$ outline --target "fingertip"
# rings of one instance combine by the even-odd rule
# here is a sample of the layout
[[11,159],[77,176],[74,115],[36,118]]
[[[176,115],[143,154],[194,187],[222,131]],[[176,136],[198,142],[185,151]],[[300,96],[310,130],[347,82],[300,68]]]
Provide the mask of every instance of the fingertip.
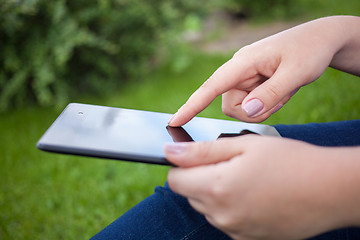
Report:
[[178,156],[183,154],[187,151],[188,147],[188,143],[166,143],[164,146],[164,151],[166,155],[169,155]]
[[185,104],[178,109],[176,113],[172,115],[170,119],[168,121],[168,125],[171,127],[179,127],[185,124],[188,121],[184,121],[184,117],[183,110]]
[[177,112],[176,113],[172,115],[168,121],[167,120],[168,125],[173,127],[173,125],[172,124],[174,119],[176,118]]
[[163,148],[164,150],[165,156],[167,160],[176,166],[185,167],[187,166],[188,162],[188,150],[190,146],[191,143],[181,142],[177,143],[166,143]]
[[168,121],[168,125],[171,127],[178,127],[182,126],[191,120],[196,114],[189,114],[187,110],[183,110],[183,107],[181,107]]
[[178,127],[182,126],[188,122],[189,121],[184,121],[184,120],[176,116],[174,116],[168,121],[168,125],[171,127]]

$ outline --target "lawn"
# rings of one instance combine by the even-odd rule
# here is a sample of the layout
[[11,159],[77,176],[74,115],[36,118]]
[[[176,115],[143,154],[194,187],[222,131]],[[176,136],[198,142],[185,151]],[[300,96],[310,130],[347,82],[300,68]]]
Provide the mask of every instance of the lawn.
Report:
[[[168,167],[90,158],[67,156],[42,152],[36,149],[35,143],[63,108],[49,108],[29,107],[0,114],[0,239],[84,239],[89,238],[114,220],[132,206],[150,194],[156,185],[162,185],[166,179]],[[99,99],[93,97],[79,98],[78,102],[173,113],[182,105],[193,91],[218,67],[231,56],[195,54],[189,66],[182,72],[172,71],[170,64],[165,64],[141,81],[129,83],[114,95]],[[313,122],[322,122],[360,118],[360,79],[329,68],[320,80],[300,90],[282,110],[272,116],[266,123],[271,124],[283,123],[290,124]],[[218,99],[200,116],[223,118],[220,107],[220,99]]]

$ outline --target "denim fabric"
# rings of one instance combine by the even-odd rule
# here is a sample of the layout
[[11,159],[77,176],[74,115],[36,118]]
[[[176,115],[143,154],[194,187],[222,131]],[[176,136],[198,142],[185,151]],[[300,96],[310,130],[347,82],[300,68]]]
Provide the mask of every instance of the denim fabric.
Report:
[[322,146],[355,146],[360,145],[360,119],[354,120],[335,122],[323,123],[313,123],[298,125],[276,125],[275,127],[278,131],[282,137],[295,139]]
[[[186,240],[215,239],[213,240],[231,239],[220,231],[210,225],[203,216],[191,208],[186,199],[172,192],[169,188],[167,184],[163,187],[156,187],[154,194],[150,196],[130,210],[92,238],[92,240],[107,239],[137,240],[138,239],[155,240],[163,239]],[[360,120],[347,121],[328,123],[314,123],[302,125],[279,125],[275,126],[279,133],[284,137],[296,139],[323,146],[351,146],[360,145]],[[333,231],[311,238],[311,240],[356,240],[360,239],[360,228],[348,228]]]
[[156,240],[167,239],[171,240],[210,239],[231,239],[207,223],[204,217],[191,208],[186,199],[172,192],[169,188],[167,184],[163,187],[156,187],[154,194],[150,196],[134,207],[91,239],[104,239],[139,240]]

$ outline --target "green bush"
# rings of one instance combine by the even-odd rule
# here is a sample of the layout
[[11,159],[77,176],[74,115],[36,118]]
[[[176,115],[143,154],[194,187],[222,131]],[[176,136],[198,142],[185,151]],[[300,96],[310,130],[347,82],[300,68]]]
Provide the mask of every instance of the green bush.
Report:
[[124,83],[126,80],[140,78],[156,55],[178,31],[182,26],[183,21],[188,15],[200,12],[203,1],[149,0],[78,0],[74,1],[58,0],[2,0],[0,6],[0,111],[29,102],[33,102],[43,105],[59,104],[69,100],[74,96],[82,92],[89,94],[104,94]]

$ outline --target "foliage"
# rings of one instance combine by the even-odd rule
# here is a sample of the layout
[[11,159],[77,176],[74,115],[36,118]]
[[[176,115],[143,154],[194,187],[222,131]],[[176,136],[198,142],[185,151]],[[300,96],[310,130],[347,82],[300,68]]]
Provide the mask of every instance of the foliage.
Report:
[[0,111],[31,102],[44,105],[62,104],[84,93],[91,95],[106,95],[115,89],[121,88],[129,80],[143,79],[149,68],[164,58],[164,51],[173,59],[173,69],[180,72],[191,62],[191,50],[184,44],[179,45],[182,41],[181,34],[185,29],[196,30],[201,26],[200,17],[211,9],[224,8],[234,13],[253,20],[270,19],[282,19],[317,12],[318,15],[345,14],[358,14],[360,7],[360,0],[349,0],[345,5],[333,0],[292,0],[212,0],[208,1],[176,0],[63,0],[0,0]]
[[189,14],[200,14],[203,10],[202,5],[204,1],[148,0],[55,0],[51,1],[43,0],[2,0],[0,6],[0,111],[31,101],[44,105],[64,102],[82,92],[100,94],[105,94],[110,90],[122,85],[126,80],[140,78],[146,71],[149,65],[168,41],[172,41],[172,36],[176,36],[183,25],[183,21]]
[[292,19],[297,17],[306,16],[315,17],[341,14],[358,15],[360,10],[360,2],[357,0],[349,0],[345,3],[334,0],[262,0],[226,0],[222,3],[222,7],[233,13],[238,15],[240,17],[248,18],[254,21],[275,20]]

